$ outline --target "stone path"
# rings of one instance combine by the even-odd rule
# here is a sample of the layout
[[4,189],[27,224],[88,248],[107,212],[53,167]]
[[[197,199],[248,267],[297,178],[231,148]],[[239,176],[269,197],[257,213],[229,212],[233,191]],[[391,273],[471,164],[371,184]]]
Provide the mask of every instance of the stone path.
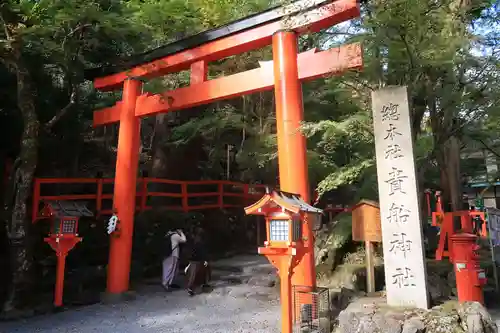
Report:
[[250,277],[253,273],[252,280],[260,276],[264,282],[271,271],[271,267],[263,257],[249,256],[223,261],[215,265],[214,274],[219,276],[218,281],[214,281],[215,290],[210,293],[197,295],[190,299],[183,290],[169,293],[162,292],[161,287],[151,285],[142,287],[137,290],[138,297],[134,300],[116,305],[108,305],[98,304],[55,314],[41,316],[15,322],[0,323],[0,333],[50,333],[106,333],[110,332],[125,333],[234,333],[276,333],[280,332],[280,319],[279,300],[274,288],[265,287],[258,283],[251,285],[247,283],[237,284],[243,281],[251,282]]

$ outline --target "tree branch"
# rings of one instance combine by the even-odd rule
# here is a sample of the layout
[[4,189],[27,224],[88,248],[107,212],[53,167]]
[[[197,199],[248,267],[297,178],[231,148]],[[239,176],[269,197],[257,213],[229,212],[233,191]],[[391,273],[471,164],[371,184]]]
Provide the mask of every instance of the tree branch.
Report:
[[[68,104],[64,107],[45,124],[45,130],[50,131],[55,124],[66,114],[77,101],[77,93],[78,89],[71,78],[71,74],[66,74],[68,78],[70,89],[70,96]],[[82,40],[84,36],[84,28],[92,26],[92,24],[83,24],[79,25],[70,31],[65,37],[62,43],[63,51],[68,38],[74,35],[79,32],[78,40]],[[83,46],[79,45],[76,51],[70,61],[75,62]],[[62,70],[68,73],[68,69],[64,65]]]
[[[344,80],[341,80],[341,83],[350,88],[354,90],[360,94],[363,95],[367,92],[361,90],[358,86],[357,88],[356,85],[350,83]],[[373,90],[371,87],[368,87],[364,85],[362,86],[368,89]]]
[[49,120],[44,126],[46,130],[50,130],[69,110],[76,102],[77,96],[77,89],[72,84],[71,90],[70,99],[67,105],[64,107]]
[[493,154],[497,157],[500,157],[500,154],[498,153],[486,144],[483,140],[479,139],[475,139],[475,137],[473,140],[477,141],[483,145],[485,149],[492,153]]
[[7,41],[11,41],[12,40],[12,36],[10,31],[9,30],[6,22],[1,11],[0,12],[0,23],[2,23],[4,28],[4,31]]
[[80,38],[81,40],[83,29],[84,29],[93,25],[89,23],[86,24],[78,25],[69,32],[67,33],[62,42],[62,48],[64,49],[66,43],[68,39],[68,38],[72,37],[75,33],[80,32]]
[[[415,63],[416,63],[414,55],[408,42],[404,34],[403,33],[399,33],[400,38],[403,42],[405,46],[407,53],[410,66],[410,74],[413,74],[413,72],[415,68]],[[411,77],[413,75],[410,75],[410,79]]]
[[322,31],[321,34],[332,36],[358,36],[361,34],[345,32],[331,31]]

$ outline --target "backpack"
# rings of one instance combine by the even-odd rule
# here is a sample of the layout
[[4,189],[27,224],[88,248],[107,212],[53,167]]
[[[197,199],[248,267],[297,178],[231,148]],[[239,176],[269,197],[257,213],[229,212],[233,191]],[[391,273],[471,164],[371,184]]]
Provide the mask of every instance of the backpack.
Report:
[[[175,234],[180,234],[177,232],[173,232],[171,231],[166,234],[166,242],[165,247],[164,258],[167,258],[171,256],[173,251],[172,246],[172,242],[171,237]],[[177,248],[179,246],[178,244]]]

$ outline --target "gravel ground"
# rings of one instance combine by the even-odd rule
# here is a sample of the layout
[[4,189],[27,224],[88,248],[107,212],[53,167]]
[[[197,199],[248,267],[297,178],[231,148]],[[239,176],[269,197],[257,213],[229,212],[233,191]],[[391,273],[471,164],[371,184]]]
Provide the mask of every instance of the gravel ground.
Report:
[[[165,293],[161,287],[150,285],[140,287],[137,291],[137,299],[115,305],[98,304],[70,310],[61,313],[41,316],[14,322],[0,322],[0,333],[100,333],[219,333],[280,333],[280,305],[276,289],[245,284],[231,285],[224,281],[220,280],[213,283],[215,289],[210,293],[188,297],[184,291]],[[266,274],[260,269],[269,265],[265,258],[252,256],[240,257],[218,262],[219,265],[235,267],[241,267],[242,272],[229,274],[236,276],[250,275],[257,278]],[[500,309],[490,309],[490,313],[500,329]]]
[[170,333],[269,333],[280,332],[280,309],[278,297],[271,288],[252,286],[246,284],[232,285],[220,281],[214,283],[215,289],[210,293],[188,297],[184,290],[167,293],[157,286],[143,286],[137,290],[137,299],[115,305],[107,305],[99,304],[70,310],[56,314],[40,316],[19,321],[0,323],[0,333],[50,333],[109,333]]
[[66,333],[72,332],[85,333],[95,332],[146,333],[160,332],[165,333],[171,332],[188,333],[219,333],[245,332],[268,333],[279,332],[279,303],[255,288],[247,285],[219,288],[208,294],[204,294],[189,298],[183,290],[170,293],[161,292],[155,286],[156,292],[142,292],[136,300],[116,305],[105,305],[99,304],[76,309],[61,313],[36,317],[16,322],[0,323],[0,333],[16,332],[27,333],[43,332]]

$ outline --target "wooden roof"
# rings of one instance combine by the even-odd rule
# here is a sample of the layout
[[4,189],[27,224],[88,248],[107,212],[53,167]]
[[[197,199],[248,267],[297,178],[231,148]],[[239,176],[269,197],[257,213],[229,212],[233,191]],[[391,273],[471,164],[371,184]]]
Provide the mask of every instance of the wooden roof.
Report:
[[362,199],[355,205],[350,208],[350,210],[351,212],[356,209],[364,205],[366,205],[371,206],[376,208],[380,208],[379,203],[375,201],[364,199]]
[[264,214],[263,210],[277,206],[285,209],[293,213],[297,213],[301,212],[321,214],[323,213],[323,210],[312,206],[304,201],[300,196],[301,195],[275,190],[269,191],[269,188],[267,193],[257,202],[252,205],[245,208],[245,212],[247,215],[254,214]]
[[73,201],[44,201],[43,203],[51,208],[52,213],[58,217],[62,217],[66,216],[71,217],[80,217],[84,216],[86,217],[90,217],[94,215],[86,206],[85,203]]

